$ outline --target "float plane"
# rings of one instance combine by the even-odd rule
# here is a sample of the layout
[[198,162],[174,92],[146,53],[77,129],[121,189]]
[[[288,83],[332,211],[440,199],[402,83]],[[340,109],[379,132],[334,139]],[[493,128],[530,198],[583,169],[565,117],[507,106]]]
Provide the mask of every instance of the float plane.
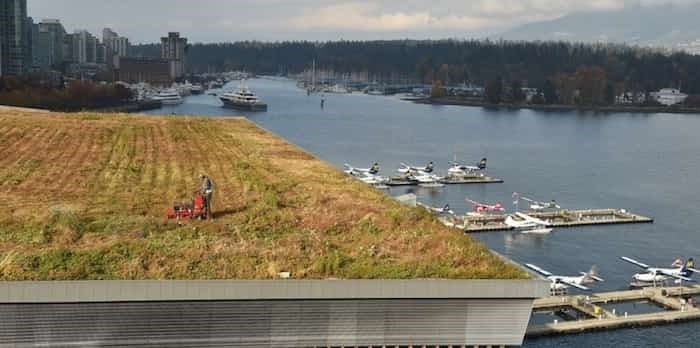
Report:
[[477,213],[485,213],[500,212],[504,212],[505,210],[501,203],[499,202],[493,205],[483,203],[472,200],[466,196],[465,200],[469,203],[473,204],[473,211]]
[[449,204],[447,204],[442,208],[438,208],[427,206],[425,206],[428,210],[439,215],[452,215],[452,216],[456,215],[454,211],[451,208]]
[[633,283],[632,286],[638,286],[644,284],[648,285],[651,284],[656,285],[657,282],[664,282],[670,278],[674,278],[677,283],[681,283],[683,281],[691,282],[695,281],[690,277],[696,272],[700,272],[695,267],[693,257],[684,262],[682,260],[678,259],[673,262],[671,266],[673,268],[659,268],[653,267],[628,257],[622,256],[621,259],[638,267],[644,269],[644,272],[633,274],[633,280],[637,283]]
[[487,158],[484,158],[474,166],[465,165],[455,161],[450,162],[451,167],[448,170],[448,175],[453,176],[467,176],[476,172],[482,171],[487,168]]
[[343,165],[346,167],[345,173],[350,175],[367,184],[378,186],[385,185],[390,182],[389,178],[379,175],[380,168],[378,163],[374,163],[371,168],[357,168],[353,167],[348,164]]
[[529,208],[531,210],[535,211],[539,211],[547,209],[561,209],[561,206],[555,201],[557,200],[552,200],[548,202],[542,202],[538,201],[525,197],[520,196],[522,197],[519,198],[522,199],[530,203]]
[[604,280],[597,275],[597,270],[594,265],[589,272],[580,272],[580,276],[563,276],[555,275],[533,264],[526,263],[525,266],[530,269],[543,276],[548,280],[551,281],[550,292],[555,293],[565,293],[568,287],[573,287],[583,291],[590,291],[591,289],[584,285],[598,282],[603,282]]
[[516,230],[519,230],[527,234],[546,234],[552,232],[552,229],[548,227],[552,224],[545,221],[520,212],[517,212],[512,215],[507,216],[504,222],[506,225]]
[[401,163],[401,166],[398,170],[399,173],[403,175],[406,179],[417,182],[420,186],[427,187],[443,187],[444,185],[442,182],[443,178],[437,175],[433,174],[434,169],[433,166],[433,162],[431,162],[423,168],[416,167]]
[[356,168],[348,164],[344,164],[345,169],[346,167],[345,173],[355,176],[362,174],[368,174],[377,175],[379,172],[380,168],[379,164],[375,162],[370,168]]
[[431,173],[434,171],[434,166],[433,162],[429,162],[425,167],[417,167],[406,164],[401,162],[401,166],[398,170],[399,173],[404,174],[410,174],[414,172],[418,172]]

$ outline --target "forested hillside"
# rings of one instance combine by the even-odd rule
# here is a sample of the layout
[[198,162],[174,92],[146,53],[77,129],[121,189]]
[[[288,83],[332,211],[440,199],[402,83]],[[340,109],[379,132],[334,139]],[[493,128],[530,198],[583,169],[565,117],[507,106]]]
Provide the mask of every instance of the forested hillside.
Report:
[[[541,89],[552,79],[576,75],[577,70],[593,69],[595,73],[589,75],[601,80],[595,84],[605,86],[613,86],[616,90],[647,91],[667,87],[679,87],[691,94],[700,94],[700,56],[677,53],[672,55],[620,45],[594,45],[559,42],[507,42],[447,40],[439,41],[390,41],[287,42],[275,43],[245,42],[214,44],[195,44],[189,47],[189,65],[192,72],[219,70],[246,70],[258,73],[297,73],[310,68],[314,59],[318,68],[330,69],[340,72],[366,72],[375,76],[412,78],[428,82],[439,80],[447,84],[469,82],[483,85],[496,78],[505,82],[520,81],[523,85]],[[134,47],[134,53],[145,56],[158,54],[158,45],[142,45]]]

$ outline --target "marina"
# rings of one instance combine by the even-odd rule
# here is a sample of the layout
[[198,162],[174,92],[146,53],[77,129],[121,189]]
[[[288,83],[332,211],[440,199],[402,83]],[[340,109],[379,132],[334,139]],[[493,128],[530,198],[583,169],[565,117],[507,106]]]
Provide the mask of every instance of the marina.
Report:
[[[585,210],[566,210],[542,212],[528,212],[527,214],[532,217],[547,222],[549,227],[563,228],[596,225],[652,223],[653,219],[648,217],[632,213],[622,209],[587,209]],[[462,216],[442,217],[441,220],[447,225],[456,227],[464,230],[470,233],[514,230],[514,227],[506,224],[507,214],[488,214],[473,213]]]
[[[552,312],[563,320],[550,323],[529,326],[526,333],[527,338],[580,333],[588,331],[608,330],[631,327],[660,325],[700,319],[700,310],[685,299],[700,294],[700,286],[691,286],[660,288],[647,288],[636,290],[605,292],[574,296],[552,296],[535,300],[533,307],[533,313],[544,312]],[[603,305],[628,302],[638,302],[640,301],[649,302],[659,307],[661,311],[650,313],[636,314],[620,313],[613,310],[605,309]],[[568,311],[574,311],[577,315],[571,315]]]
[[[515,229],[496,229],[503,232],[475,233],[472,237],[486,244],[493,250],[519,264],[531,263],[557,274],[575,275],[596,263],[605,282],[595,284],[595,292],[612,292],[629,283],[634,267],[621,265],[619,256],[626,255],[654,265],[668,265],[673,259],[697,256],[698,234],[690,222],[696,217],[700,162],[687,160],[695,155],[700,121],[693,117],[659,114],[643,116],[618,113],[603,116],[585,113],[490,110],[413,104],[394,97],[376,97],[358,93],[325,95],[325,109],[319,107],[321,95],[298,89],[293,81],[251,78],[248,85],[272,107],[266,112],[243,112],[249,119],[339,168],[348,163],[369,167],[376,161],[390,174],[405,161],[416,166],[433,160],[444,176],[454,154],[470,164],[481,157],[490,157],[488,174],[503,178],[506,182],[496,185],[454,185],[439,189],[425,189],[417,184],[388,187],[390,196],[414,194],[419,202],[432,207],[448,207],[460,214],[473,209],[474,203],[465,202],[465,197],[494,206],[500,199],[508,213],[534,211],[523,200],[518,210],[509,199],[514,191],[545,203],[554,198],[567,209],[602,207],[622,208],[637,215],[653,216],[654,223],[607,222],[586,227],[583,234],[574,225],[570,233],[553,233],[543,236],[514,233]],[[608,331],[589,335],[557,335],[542,339],[526,339],[524,347],[603,346],[611,342],[627,342],[624,346],[693,345],[699,338],[695,324],[654,325],[637,330]],[[165,113],[229,117],[240,115],[240,111],[222,108],[219,100],[206,95],[188,97],[183,105],[164,107]],[[500,136],[515,126],[520,130],[507,137]],[[633,306],[635,302],[619,303],[618,312],[623,305]],[[234,90],[238,83],[232,82],[226,88]],[[664,158],[664,165],[658,165],[658,158]],[[562,209],[545,209],[554,213]],[[645,305],[656,311],[658,306]],[[558,325],[571,325],[561,320]]]

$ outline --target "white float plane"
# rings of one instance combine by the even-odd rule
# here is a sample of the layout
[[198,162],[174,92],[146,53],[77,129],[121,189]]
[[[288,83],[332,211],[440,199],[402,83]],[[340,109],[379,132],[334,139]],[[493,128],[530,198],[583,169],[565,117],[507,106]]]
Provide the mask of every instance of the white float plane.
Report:
[[398,170],[398,172],[408,179],[418,182],[420,186],[427,187],[443,187],[444,185],[442,182],[443,178],[437,175],[433,174],[433,162],[431,162],[423,168],[420,168],[401,163],[401,166]]
[[520,196],[522,197],[519,198],[522,199],[530,203],[529,208],[534,211],[539,211],[547,209],[561,209],[561,206],[554,200],[552,200],[548,202],[542,202],[538,201],[525,197]]
[[443,207],[444,208],[439,208],[431,207],[426,205],[425,207],[432,212],[436,213],[440,215],[455,215],[455,213],[451,208],[449,204],[448,204]]
[[504,222],[506,225],[517,230],[523,231],[523,233],[540,234],[546,234],[552,232],[552,229],[548,227],[552,224],[545,221],[520,212],[517,212],[512,215],[507,216]]
[[413,166],[403,163],[401,163],[401,167],[399,167],[398,172],[402,174],[410,174],[416,172],[432,173],[434,170],[434,166],[433,162],[429,162],[425,167],[417,167]]
[[367,184],[374,185],[385,185],[390,182],[389,178],[379,175],[379,164],[375,162],[371,168],[357,168],[353,167],[348,164],[345,164],[345,173],[350,175]]
[[369,174],[376,175],[379,173],[380,167],[378,163],[374,163],[371,168],[356,168],[348,164],[344,164],[345,168],[346,168],[345,173],[355,176],[362,174]]
[[583,285],[597,282],[603,282],[604,280],[597,275],[597,271],[594,265],[589,272],[580,272],[580,276],[563,276],[555,275],[533,264],[525,264],[526,267],[542,275],[551,281],[550,290],[552,292],[562,292],[570,286],[584,291],[590,291],[590,288]]
[[685,262],[679,259],[670,266],[674,268],[655,268],[628,257],[623,257],[620,258],[626,262],[633,264],[645,270],[644,272],[634,274],[633,279],[639,283],[655,284],[658,282],[663,282],[670,278],[675,278],[676,282],[686,281],[691,282],[695,280],[689,278],[696,272],[700,272],[695,267],[693,258],[690,258]]
[[476,166],[463,165],[455,161],[450,162],[451,166],[448,170],[448,175],[453,176],[466,176],[472,174],[476,172],[485,170],[487,167],[487,158],[484,158],[476,164]]

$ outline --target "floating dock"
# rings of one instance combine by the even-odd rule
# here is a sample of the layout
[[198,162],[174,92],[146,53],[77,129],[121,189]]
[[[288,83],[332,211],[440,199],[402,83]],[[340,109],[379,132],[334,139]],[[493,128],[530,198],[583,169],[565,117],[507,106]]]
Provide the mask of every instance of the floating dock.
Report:
[[[564,320],[542,325],[533,325],[529,326],[526,333],[526,337],[533,337],[580,333],[590,331],[607,330],[631,327],[659,325],[683,321],[696,320],[700,319],[700,309],[688,303],[682,298],[700,295],[700,286],[647,288],[635,290],[610,292],[576,296],[553,296],[535,300],[533,307],[533,313],[542,312],[553,312]],[[655,313],[637,314],[617,313],[604,309],[601,305],[614,303],[635,302],[640,301],[649,302],[665,309]],[[578,319],[566,312],[572,310],[578,314]]]
[[[549,223],[549,227],[562,228],[595,225],[624,224],[641,223],[652,223],[654,219],[629,212],[621,209],[588,209],[586,210],[565,210],[542,212],[526,212],[526,214],[535,218],[543,220]],[[480,232],[503,231],[513,230],[513,228],[505,224],[508,214],[468,214],[468,215],[456,217],[444,217],[441,219],[445,225],[459,228],[471,233]]]
[[[451,177],[444,177],[438,182],[447,185],[475,184],[487,184],[502,183],[505,181],[502,179],[496,178],[484,175],[484,176]],[[416,186],[420,184],[418,181],[406,179],[405,177],[392,177],[386,185],[389,186]]]

